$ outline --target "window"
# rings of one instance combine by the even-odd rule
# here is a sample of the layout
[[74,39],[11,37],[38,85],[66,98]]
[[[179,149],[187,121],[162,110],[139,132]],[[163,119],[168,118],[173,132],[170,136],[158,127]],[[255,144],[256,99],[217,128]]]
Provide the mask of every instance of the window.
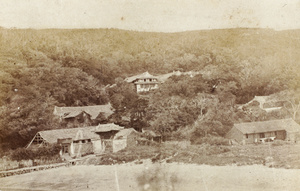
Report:
[[259,134],[260,138],[265,138],[265,134],[263,133],[261,133]]
[[246,138],[248,139],[248,134],[246,134]]
[[62,153],[68,153],[69,149],[68,145],[63,145],[62,148]]

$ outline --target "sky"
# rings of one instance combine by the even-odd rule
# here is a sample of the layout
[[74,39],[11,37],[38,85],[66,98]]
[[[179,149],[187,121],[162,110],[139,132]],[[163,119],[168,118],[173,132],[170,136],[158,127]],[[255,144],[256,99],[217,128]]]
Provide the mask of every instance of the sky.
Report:
[[34,28],[38,29],[45,28],[116,28],[130,30],[158,32],[173,32],[210,29],[246,27],[247,28],[271,28],[277,30],[296,29],[300,29],[300,0],[0,0],[0,26],[8,28]]

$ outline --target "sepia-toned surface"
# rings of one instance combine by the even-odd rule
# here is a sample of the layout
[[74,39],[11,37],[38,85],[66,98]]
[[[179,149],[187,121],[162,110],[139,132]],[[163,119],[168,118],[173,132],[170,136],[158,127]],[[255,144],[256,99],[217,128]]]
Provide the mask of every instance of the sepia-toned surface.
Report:
[[116,28],[130,30],[146,31],[165,32],[173,32],[195,30],[245,27],[256,28],[273,28],[278,30],[287,29],[294,29],[300,27],[300,4],[299,0],[283,0],[279,1],[269,0],[199,0],[111,0],[56,0],[52,1],[44,0],[1,0],[0,5],[1,9],[0,14],[0,26],[6,27],[29,28]]
[[[300,174],[300,170],[275,169],[257,165],[251,166],[212,166],[184,164],[158,164],[154,165],[150,164],[135,165],[131,164],[106,166],[78,166],[66,167],[10,177],[0,179],[0,189],[4,191],[7,190],[72,190],[76,191],[87,190],[100,190],[111,191],[120,190],[124,191],[139,190],[143,190],[145,185],[149,184],[146,180],[143,185],[138,186],[137,178],[143,173],[151,173],[158,168],[161,174],[155,175],[160,177],[160,181],[157,184],[160,190],[171,190],[186,191],[191,190],[216,191],[220,190],[225,191],[246,191],[250,190],[255,191],[261,190],[272,191],[276,190],[281,191],[285,190],[290,191],[294,191],[299,190],[300,185],[298,178]],[[174,182],[168,182],[169,176],[177,177]]]
[[[145,109],[155,117],[146,121],[156,131],[158,126],[161,131],[173,131],[175,139],[185,137],[190,146],[179,147],[171,145],[171,149],[161,153],[162,143],[150,147],[134,146],[135,140],[127,144],[134,147],[120,154],[95,156],[94,160],[111,160],[112,155],[121,162],[139,160],[141,154],[146,158],[158,159],[172,157],[174,163],[164,164],[147,162],[143,164],[101,165],[79,165],[59,168],[0,178],[0,191],[21,190],[25,191],[34,190],[118,190],[173,190],[187,191],[192,190],[251,190],[255,191],[262,190],[299,190],[300,166],[299,144],[295,144],[300,139],[293,139],[292,143],[276,142],[265,145],[239,145],[235,147],[219,145],[229,142],[223,136],[235,123],[291,118],[299,124],[300,120],[299,110],[300,106],[299,96],[300,0],[208,0],[53,0],[0,0],[0,157],[11,166],[0,164],[1,170],[23,167],[22,162],[10,161],[10,157],[15,153],[20,158],[24,157],[13,149],[24,148],[38,131],[57,129],[80,125],[70,121],[62,123],[53,116],[54,108],[72,108],[67,114],[73,117],[79,113],[73,107],[90,107],[106,104],[123,111],[119,116],[125,125],[132,119],[131,113]],[[148,71],[164,83],[154,88],[159,94],[149,96],[150,102],[139,102],[139,97],[129,84],[122,80]],[[268,109],[276,109],[277,113],[270,113],[250,100],[259,96],[272,98]],[[106,116],[100,116],[94,124],[105,121]],[[149,84],[142,84],[147,93],[151,89]],[[36,164],[40,165],[47,162],[44,157]],[[50,162],[61,162],[57,155]],[[175,161],[198,164],[179,164]],[[32,165],[34,160],[24,161]],[[114,91],[108,93],[111,87]],[[284,102],[279,105],[275,102]],[[141,125],[136,128],[141,130]]]

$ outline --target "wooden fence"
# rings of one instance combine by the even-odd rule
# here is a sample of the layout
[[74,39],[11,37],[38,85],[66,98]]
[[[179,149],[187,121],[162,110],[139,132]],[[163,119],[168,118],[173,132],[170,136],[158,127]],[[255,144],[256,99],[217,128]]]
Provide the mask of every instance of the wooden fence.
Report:
[[3,177],[11,176],[16,175],[27,173],[31,173],[29,172],[44,170],[54,168],[65,166],[67,166],[71,164],[69,163],[56,163],[58,164],[53,164],[37,166],[23,168],[11,170],[4,171],[0,171],[0,178]]

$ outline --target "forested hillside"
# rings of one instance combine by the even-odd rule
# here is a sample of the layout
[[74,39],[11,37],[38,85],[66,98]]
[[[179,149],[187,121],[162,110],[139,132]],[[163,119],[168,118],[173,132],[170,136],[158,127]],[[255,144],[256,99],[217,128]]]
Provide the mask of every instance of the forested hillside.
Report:
[[[131,115],[132,125],[137,126],[141,125],[150,127],[162,133],[183,136],[203,137],[208,135],[223,136],[234,122],[262,120],[279,117],[292,117],[298,120],[300,77],[300,30],[282,31],[276,31],[265,29],[236,29],[196,31],[177,33],[152,33],[128,31],[111,29],[61,30],[1,29],[0,31],[0,142],[2,149],[15,148],[26,145],[36,132],[44,129],[63,128],[52,116],[54,106],[78,106],[102,104],[111,102],[119,116]],[[202,71],[199,75],[192,78],[188,76],[173,77],[168,80],[156,91],[152,92],[147,100],[138,97],[131,88],[123,88],[128,85],[122,80],[126,77],[147,71],[155,75],[167,73],[175,70],[184,71]],[[288,100],[290,104],[285,106],[286,112],[276,115],[265,114],[260,111],[249,113],[238,111],[236,106],[249,101],[256,95],[268,95],[273,93],[282,99]],[[115,87],[105,90],[105,85],[117,83]],[[188,129],[188,131],[179,131],[183,129]]]

